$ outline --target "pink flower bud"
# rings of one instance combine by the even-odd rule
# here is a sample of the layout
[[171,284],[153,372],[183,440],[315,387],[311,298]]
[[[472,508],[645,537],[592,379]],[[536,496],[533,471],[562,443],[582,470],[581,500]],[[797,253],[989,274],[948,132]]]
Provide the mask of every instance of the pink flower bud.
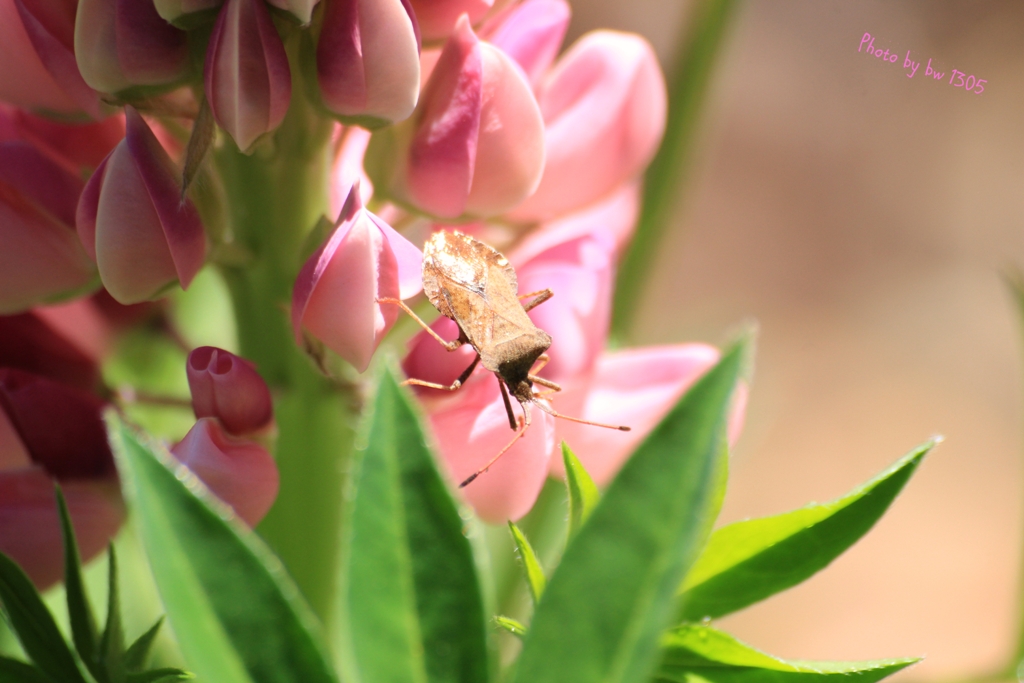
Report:
[[[425,331],[421,331],[409,340],[408,351],[401,364],[406,376],[446,386],[450,386],[472,362],[476,353],[470,345],[465,344],[450,353]],[[430,326],[444,339],[453,340],[459,337],[458,326],[452,319],[440,315]],[[420,396],[436,398],[449,395],[447,391],[412,385],[412,390]]]
[[220,6],[224,0],[154,0],[154,5],[160,17],[169,22],[174,22],[186,15],[213,9]]
[[155,86],[169,84],[184,77],[188,66],[187,34],[168,24],[158,13],[152,1],[126,0],[79,0],[74,33],[74,47],[78,65],[85,82],[94,89],[106,93],[117,93],[131,86]]
[[487,40],[513,58],[523,69],[532,85],[536,86],[557,55],[571,18],[571,10],[566,0],[527,0],[509,12],[497,27],[486,36]]
[[482,19],[492,8],[495,0],[409,0],[421,32],[424,41],[432,41],[446,39],[455,28],[462,14],[466,14],[469,22],[475,23]]
[[276,128],[284,119],[291,97],[291,76],[285,49],[263,0],[227,0],[221,10],[207,48],[204,75],[206,97],[217,123],[228,132],[243,152],[248,152],[258,138]]
[[85,113],[95,118],[100,116],[98,94],[87,86],[76,64],[74,49],[75,3],[58,0],[0,0],[0,61],[4,66],[0,71],[0,98],[15,105],[31,109],[66,114]]
[[[717,349],[703,344],[692,343],[670,346],[646,347],[604,354],[597,360],[592,378],[566,385],[553,401],[556,408],[564,402],[584,405],[582,417],[587,420],[631,426],[631,432],[622,432],[588,426],[561,420],[556,423],[558,438],[568,443],[597,484],[603,486],[611,480],[632,453],[696,380],[716,363],[720,355]],[[742,385],[736,391],[729,422],[729,439],[734,443],[742,426],[746,393]],[[561,460],[555,457],[551,462],[551,472],[556,476],[564,476]]]
[[268,0],[269,4],[291,13],[294,16],[304,25],[309,24],[311,19],[312,12],[319,0]]
[[[61,527],[55,503],[53,480],[39,467],[29,467],[24,469],[0,471],[0,550],[16,561],[40,590],[51,587],[63,577],[64,561]],[[119,528],[125,515],[116,481],[111,479],[99,480],[63,480],[60,484],[68,506],[82,560],[87,562],[105,549]]]
[[367,170],[375,185],[398,201],[441,218],[496,215],[518,204],[534,190],[544,166],[543,125],[537,105],[520,68],[502,51],[478,40],[464,16],[449,39],[425,87],[416,111],[408,121],[375,134],[367,154]]
[[211,417],[218,418],[229,433],[239,435],[256,432],[267,426],[273,418],[271,395],[265,382],[250,362],[224,350],[208,346],[195,348],[189,355],[187,362],[187,374],[194,410],[197,418]]
[[0,316],[0,366],[27,371],[85,390],[96,390],[100,385],[99,363],[109,346],[109,330],[98,309],[90,299],[80,299],[63,305],[33,309],[29,312],[10,316]]
[[655,54],[647,42],[639,36],[609,31],[597,31],[585,35],[564,54],[539,88],[537,96],[545,120],[546,162],[542,179],[535,193],[512,212],[511,217],[518,220],[548,219],[595,202],[643,170],[655,153],[665,126],[667,99],[664,82]]
[[172,454],[185,465],[219,498],[234,509],[239,518],[250,526],[254,526],[264,517],[276,498],[279,486],[279,475],[274,459],[264,447],[249,441],[233,438],[224,433],[218,421],[212,418],[202,418],[197,422],[180,443],[171,449]]
[[0,314],[21,311],[40,303],[73,295],[93,285],[95,281],[95,269],[76,237],[74,230],[74,209],[83,185],[76,176],[46,157],[28,143],[12,141],[0,144]]
[[422,290],[421,272],[422,252],[374,214],[362,207],[358,186],[354,186],[331,237],[309,259],[300,272],[295,285],[292,303],[292,322],[296,338],[301,344],[303,328],[361,372],[365,371],[378,344],[397,318],[399,310],[395,305],[377,303],[380,298],[407,299]]
[[[516,433],[511,428],[495,376],[482,372],[476,375],[449,400],[437,404],[429,417],[443,459],[453,482],[459,483],[484,466],[512,440]],[[487,471],[460,491],[483,520],[493,523],[519,519],[531,509],[547,477],[549,464],[556,443],[554,418],[538,410],[531,410],[532,423],[524,436]],[[519,416],[519,407],[513,399],[514,412]]]
[[401,0],[326,0],[322,29],[317,46],[317,77],[323,103],[329,110],[342,116],[365,120],[369,123],[387,124],[406,119],[413,112],[419,92],[420,71],[419,48],[413,19]]
[[126,110],[127,129],[125,138],[101,164],[86,186],[78,205],[77,222],[79,237],[98,265],[100,276],[106,288],[117,301],[127,304],[154,298],[176,281],[185,289],[203,264],[205,256],[205,236],[199,216],[189,199],[181,203],[178,176],[173,163],[141,116],[129,106]]

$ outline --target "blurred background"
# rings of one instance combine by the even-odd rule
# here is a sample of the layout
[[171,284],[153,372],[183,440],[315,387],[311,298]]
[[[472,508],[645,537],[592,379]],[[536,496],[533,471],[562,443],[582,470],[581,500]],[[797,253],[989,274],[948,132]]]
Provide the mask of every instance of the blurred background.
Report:
[[[868,536],[815,579],[719,624],[749,643],[776,655],[802,659],[865,659],[925,654],[926,662],[900,675],[900,680],[949,680],[999,668],[1014,649],[1022,552],[1022,343],[1016,308],[1002,276],[1014,266],[1024,267],[1024,4],[1018,0],[935,1],[748,0],[740,5],[712,80],[699,143],[681,199],[675,225],[654,266],[632,340],[643,344],[698,340],[723,344],[744,320],[760,323],[757,364],[745,432],[737,448],[722,521],[772,514],[844,494],[935,433],[946,435],[887,515]],[[572,36],[604,25],[648,35],[668,65],[690,3],[677,0],[575,0]],[[865,31],[900,57],[894,65],[856,51]],[[953,68],[988,80],[981,96],[947,84]],[[912,79],[902,67],[907,49],[922,66]],[[947,76],[938,81],[924,75],[928,59]]]

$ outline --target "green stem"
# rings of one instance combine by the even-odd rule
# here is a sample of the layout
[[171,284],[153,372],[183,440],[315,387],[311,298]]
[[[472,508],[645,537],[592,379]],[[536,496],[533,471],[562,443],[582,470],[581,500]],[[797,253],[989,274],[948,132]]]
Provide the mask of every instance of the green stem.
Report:
[[[1017,633],[1015,646],[1010,658],[1001,674],[1011,679],[1016,675],[1018,666],[1024,659],[1024,565],[1019,573],[1016,599],[1017,605]],[[1005,274],[1005,280],[1010,289],[1018,308],[1019,321],[1024,324],[1024,272],[1015,269]]]
[[[253,361],[274,392],[278,433],[276,451],[281,483],[277,501],[258,529],[286,566],[314,611],[326,622],[332,605],[340,535],[339,529],[345,465],[353,444],[354,400],[347,390],[321,375],[295,343],[289,317],[292,288],[301,264],[301,248],[306,235],[327,210],[331,122],[318,115],[304,96],[300,70],[292,60],[293,96],[287,117],[269,140],[263,141],[251,155],[244,155],[227,139],[213,158],[224,185],[231,238],[247,257],[244,264],[220,265],[233,300],[242,355]],[[298,31],[286,42],[291,56],[298,54]]]
[[634,237],[620,269],[616,284],[612,328],[615,336],[623,339],[627,337],[654,257],[676,208],[679,189],[692,154],[701,112],[712,70],[738,0],[706,0],[696,6],[694,16],[687,18],[679,45],[679,53],[670,73],[668,118],[663,141],[645,176],[642,209]]

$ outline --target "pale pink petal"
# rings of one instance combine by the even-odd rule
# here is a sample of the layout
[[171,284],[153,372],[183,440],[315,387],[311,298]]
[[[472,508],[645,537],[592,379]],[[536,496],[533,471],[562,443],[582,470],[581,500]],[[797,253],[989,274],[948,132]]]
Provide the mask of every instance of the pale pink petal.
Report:
[[[560,394],[553,399],[553,406],[560,411],[561,401],[579,399],[572,394],[582,391],[586,397],[582,417],[588,420],[632,427],[630,433],[558,420],[556,426],[559,439],[567,442],[597,484],[602,486],[610,482],[629,456],[693,383],[717,362],[720,354],[714,347],[694,343],[670,346],[646,347],[605,354],[599,358],[589,385],[584,379],[576,386],[566,386],[564,399]],[[555,476],[564,476],[560,459],[554,458],[550,469]]]
[[526,74],[531,85],[536,85],[557,55],[571,18],[571,8],[565,0],[527,0],[510,12],[496,29],[485,37],[492,44],[499,48],[519,64]]
[[338,123],[333,138],[337,151],[331,173],[329,192],[329,207],[330,215],[335,216],[339,213],[353,186],[359,183],[361,201],[365,204],[373,196],[373,186],[363,169],[363,159],[371,135],[369,131],[355,126],[342,126]]
[[409,0],[413,9],[424,41],[432,41],[444,39],[454,30],[459,19],[465,13],[470,22],[475,23],[484,17],[494,4],[494,0]]
[[654,155],[664,130],[667,104],[665,85],[655,54],[647,42],[638,36],[610,31],[596,31],[583,37],[561,58],[537,91],[545,123],[547,159],[543,177],[536,192],[511,215],[518,220],[550,219],[595,202],[641,172]]
[[210,418],[199,419],[182,441],[171,450],[172,454],[185,465],[221,500],[232,507],[237,515],[249,526],[254,526],[266,515],[276,498],[279,487],[279,474],[274,459],[265,448],[253,442],[232,438],[223,432],[217,420]]
[[42,61],[20,16],[23,6],[18,0],[0,0],[0,64],[5,65],[0,71],[0,99],[20,107],[70,114],[78,112],[82,106],[65,90]]
[[[461,389],[454,398],[430,414],[430,421],[446,466],[453,482],[460,483],[497,455],[514,437],[495,377],[482,374]],[[493,523],[519,519],[531,509],[547,477],[549,463],[555,446],[555,427],[550,416],[535,409],[532,413],[532,425],[523,437],[487,471],[460,491],[483,520]],[[513,399],[515,415],[520,415],[520,408]]]
[[406,238],[381,219],[370,213],[370,217],[384,235],[389,249],[393,252],[396,263],[399,292],[398,298],[403,299],[411,298],[421,292],[423,287],[422,278],[422,264],[423,256],[422,251]]
[[[408,352],[402,362],[403,369],[407,377],[418,379],[446,386],[450,386],[472,362],[476,353],[469,344],[464,344],[454,351],[450,352],[425,331],[421,331],[409,341]],[[444,316],[439,316],[430,327],[444,339],[450,341],[459,337],[458,327],[455,322]],[[447,392],[413,385],[412,389],[418,394],[425,396],[448,396]]]
[[193,349],[187,360],[186,371],[196,418],[211,417],[218,418],[229,433],[239,435],[256,432],[266,427],[273,419],[272,399],[267,385],[251,363],[222,349],[206,346]]

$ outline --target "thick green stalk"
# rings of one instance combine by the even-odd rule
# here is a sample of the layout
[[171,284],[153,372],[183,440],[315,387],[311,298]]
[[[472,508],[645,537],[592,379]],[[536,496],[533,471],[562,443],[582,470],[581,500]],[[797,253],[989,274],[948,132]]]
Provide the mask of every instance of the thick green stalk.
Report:
[[[297,347],[288,316],[293,285],[301,263],[301,248],[306,235],[327,208],[331,124],[308,105],[301,83],[295,82],[288,115],[280,127],[250,155],[244,155],[227,139],[212,159],[224,184],[231,243],[225,251],[240,258],[220,265],[234,302],[241,354],[253,361],[274,392],[278,435],[276,451],[281,483],[277,502],[258,529],[283,562],[316,613],[325,619],[332,601],[338,552],[340,515],[345,465],[352,446],[354,414],[350,392],[322,375]],[[299,51],[295,40],[287,46],[293,55]],[[293,59],[293,80],[302,77]]]

